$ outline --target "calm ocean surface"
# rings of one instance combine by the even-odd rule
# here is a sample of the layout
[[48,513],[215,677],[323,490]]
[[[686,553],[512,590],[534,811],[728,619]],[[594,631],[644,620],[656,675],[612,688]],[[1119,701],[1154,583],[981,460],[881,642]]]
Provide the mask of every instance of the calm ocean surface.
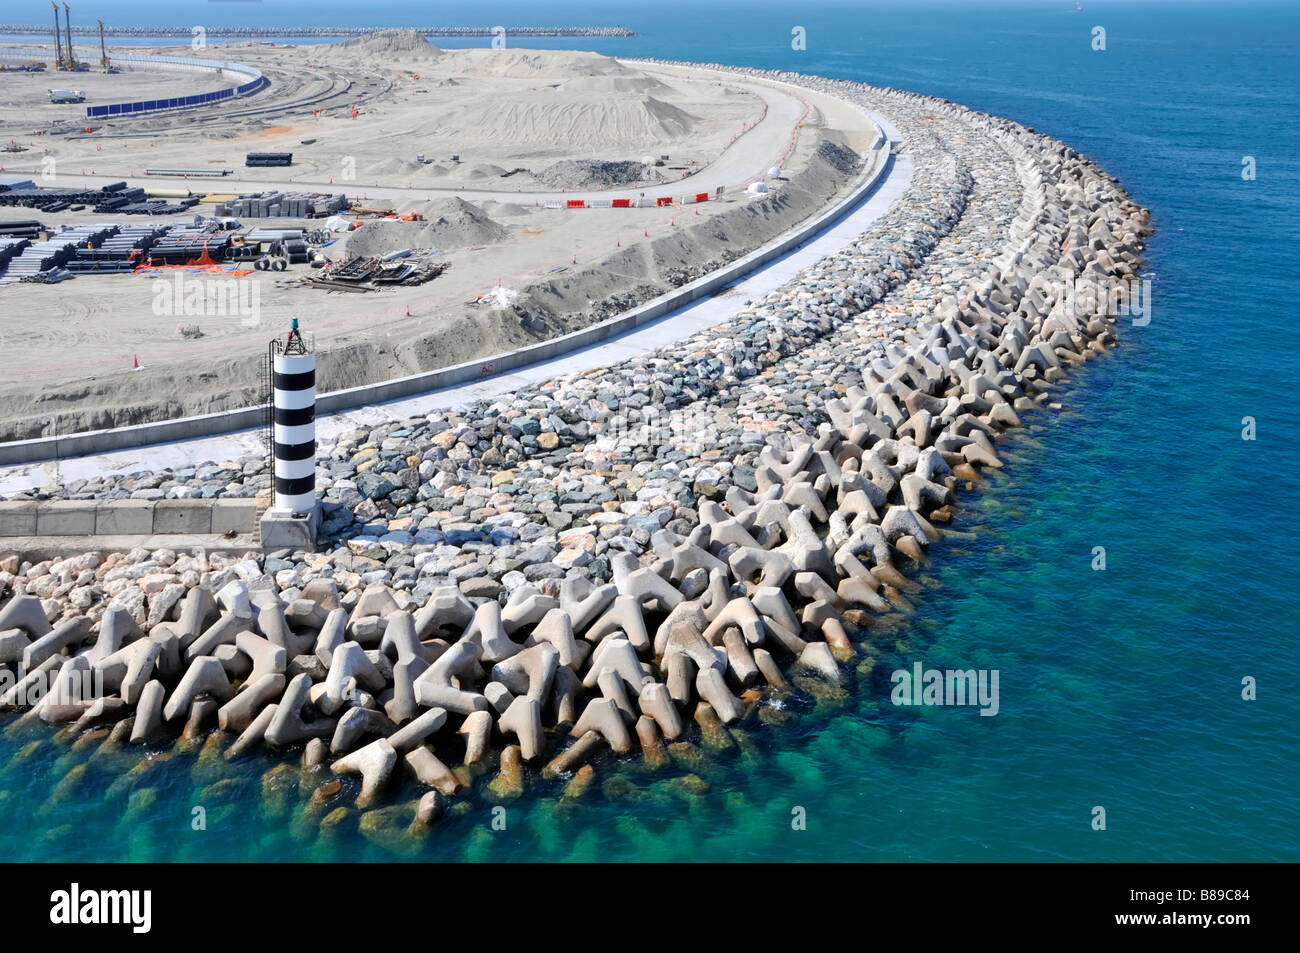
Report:
[[[1066,3],[837,3],[497,4],[486,17],[449,19],[427,3],[386,3],[368,20],[351,1],[199,4],[204,24],[620,24],[638,31],[636,38],[515,44],[800,70],[936,94],[1016,120],[1065,140],[1117,176],[1134,199],[1152,209],[1157,231],[1147,250],[1154,295],[1150,325],[1119,328],[1122,349],[1092,364],[1063,391],[1064,413],[1033,416],[1003,454],[1008,464],[983,493],[967,496],[958,528],[975,535],[936,545],[911,617],[872,630],[876,669],[855,674],[842,707],[800,707],[785,727],[753,731],[751,743],[702,771],[712,789],[700,797],[628,767],[623,783],[592,791],[581,807],[558,808],[545,785],[509,808],[507,831],[491,832],[485,803],[443,821],[418,856],[429,859],[1300,860],[1300,760],[1296,529],[1297,413],[1286,394],[1297,386],[1297,348],[1287,335],[1300,274],[1299,5],[1234,3]],[[67,776],[85,758],[47,742],[14,761],[26,739],[0,738],[0,856],[9,859],[389,859],[392,855],[354,833],[332,842],[294,840],[292,819],[263,805],[261,776],[275,760],[245,761],[227,773],[235,782],[201,794],[192,756],[177,756],[126,791],[108,789],[118,773],[99,766]],[[981,718],[974,709],[893,707],[888,672],[919,660],[932,667],[998,669],[1000,714]],[[76,14],[121,23],[175,23],[172,3],[82,1]],[[1,19],[43,21],[42,4],[10,3]],[[208,806],[208,831],[191,831],[191,807]],[[807,51],[789,49],[793,26],[807,29]],[[1106,27],[1107,50],[1089,48],[1094,25]],[[1243,677],[1257,679],[1258,700],[1241,700]],[[1093,547],[1106,547],[1107,571],[1091,570]],[[1257,419],[1257,440],[1242,440],[1242,417]],[[791,830],[793,807],[806,809],[807,830]],[[1095,806],[1105,807],[1107,831],[1090,829]],[[1257,179],[1241,179],[1243,156],[1255,157]]]

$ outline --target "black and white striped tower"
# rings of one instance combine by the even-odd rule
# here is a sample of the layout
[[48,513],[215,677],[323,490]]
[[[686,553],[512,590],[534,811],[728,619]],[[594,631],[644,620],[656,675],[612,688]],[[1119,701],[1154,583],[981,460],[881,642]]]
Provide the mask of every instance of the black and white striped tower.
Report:
[[274,496],[273,509],[280,513],[297,516],[311,513],[316,509],[315,478],[316,453],[315,436],[315,354],[301,337],[296,317],[285,340],[277,339],[273,349],[273,399],[274,409],[273,434]]

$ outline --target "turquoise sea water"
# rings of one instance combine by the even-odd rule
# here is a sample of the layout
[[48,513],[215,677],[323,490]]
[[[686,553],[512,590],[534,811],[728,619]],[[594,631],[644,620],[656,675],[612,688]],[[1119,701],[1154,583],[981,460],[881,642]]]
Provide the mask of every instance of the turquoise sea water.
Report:
[[[762,726],[700,771],[711,789],[693,795],[671,778],[605,768],[581,806],[557,806],[544,783],[508,808],[506,831],[492,831],[486,802],[442,822],[416,855],[427,859],[1300,860],[1300,787],[1295,528],[1297,420],[1288,393],[1297,385],[1293,287],[1300,274],[1297,54],[1300,12],[1293,4],[1197,3],[1069,3],[745,4],[509,5],[451,20],[422,4],[386,4],[382,19],[358,20],[354,4],[324,3],[212,4],[210,20],[285,23],[285,10],[302,10],[300,23],[617,23],[638,30],[637,38],[579,43],[602,52],[788,68],[935,93],[1034,126],[1092,156],[1152,212],[1157,230],[1147,249],[1155,303],[1148,327],[1120,326],[1121,350],[1089,365],[1061,394],[1066,411],[1029,418],[985,492],[966,496],[957,528],[975,535],[935,546],[912,612],[867,633],[873,665],[853,674],[845,700],[792,705],[786,726]],[[393,855],[353,832],[299,842],[289,817],[263,802],[261,776],[275,760],[244,762],[214,791],[188,755],[178,755],[123,790],[108,791],[118,774],[104,765],[67,777],[83,757],[47,742],[12,763],[24,739],[0,741],[0,856],[16,859],[388,859]],[[893,707],[887,672],[919,660],[933,667],[998,669],[1000,714],[981,718],[974,709]],[[163,3],[114,3],[118,22],[172,22]],[[208,806],[208,831],[191,831],[191,808]],[[808,50],[790,50],[790,29],[806,27]],[[1094,25],[1106,27],[1107,50],[1089,48]],[[1241,700],[1244,676],[1258,680],[1258,700]],[[1257,419],[1257,440],[1241,439],[1242,417]],[[1091,570],[1093,547],[1106,547],[1107,570]],[[1095,806],[1106,808],[1107,831],[1090,829]],[[1242,157],[1255,157],[1258,178],[1242,180]],[[792,830],[793,807],[805,808],[807,830]]]

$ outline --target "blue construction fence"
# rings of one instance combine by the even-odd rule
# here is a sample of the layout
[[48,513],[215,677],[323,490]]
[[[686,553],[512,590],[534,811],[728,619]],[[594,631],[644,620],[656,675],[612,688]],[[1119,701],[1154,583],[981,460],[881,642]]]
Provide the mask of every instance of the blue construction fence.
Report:
[[165,63],[190,67],[237,71],[254,77],[249,81],[237,87],[186,96],[88,107],[86,111],[87,118],[100,118],[160,110],[199,106],[253,93],[269,85],[269,80],[253,67],[215,61],[175,57],[114,57],[115,62],[127,61],[143,65]]

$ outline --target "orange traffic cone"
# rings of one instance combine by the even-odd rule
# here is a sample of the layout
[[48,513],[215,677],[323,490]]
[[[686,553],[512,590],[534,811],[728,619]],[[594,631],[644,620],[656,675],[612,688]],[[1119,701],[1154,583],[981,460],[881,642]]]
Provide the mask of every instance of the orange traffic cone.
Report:
[[408,304],[406,307],[405,316],[407,317],[411,317],[412,315]]
[[136,370],[140,369],[140,365],[138,359],[138,355],[133,355],[133,362],[132,369]]

